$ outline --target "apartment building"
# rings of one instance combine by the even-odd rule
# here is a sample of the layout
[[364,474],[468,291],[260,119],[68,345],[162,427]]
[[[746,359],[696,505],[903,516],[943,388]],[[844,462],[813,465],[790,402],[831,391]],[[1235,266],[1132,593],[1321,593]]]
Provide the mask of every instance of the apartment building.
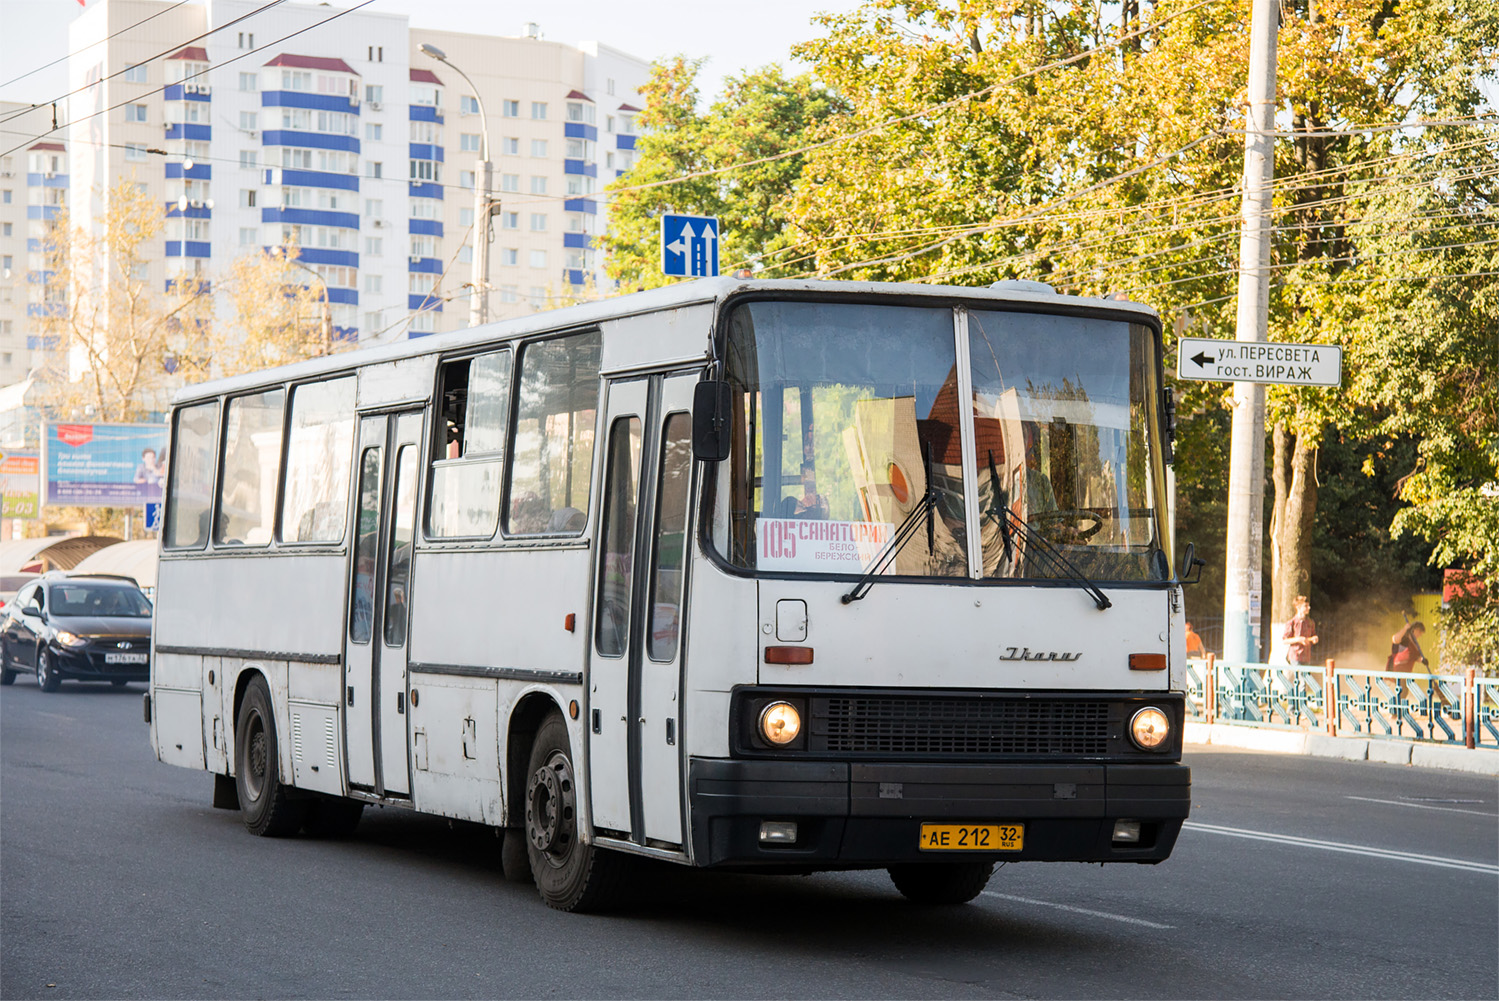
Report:
[[[74,157],[66,195],[75,218],[102,218],[110,187],[126,177],[161,205],[167,221],[160,258],[151,264],[150,281],[211,280],[238,256],[295,240],[302,248],[301,261],[326,286],[338,336],[365,341],[435,333],[467,325],[475,221],[473,191],[484,127],[488,126],[498,210],[492,221],[490,317],[520,315],[587,292],[605,281],[595,245],[608,216],[599,187],[629,167],[647,62],[595,42],[574,46],[544,40],[533,26],[514,36],[426,31],[373,7],[326,20],[339,9],[317,5],[218,0],[178,7],[164,0],[100,0],[71,24],[70,86],[88,88],[71,99],[66,142]],[[421,53],[424,42],[445,52],[446,64]]]
[[[46,136],[0,158],[0,387],[23,381],[31,370],[44,365],[50,345],[37,324],[47,313],[62,308],[63,292],[48,267],[43,248],[48,226],[66,202],[69,184],[67,147],[57,137]],[[21,141],[50,130],[53,112],[51,106],[37,107],[11,102],[0,102],[0,140],[9,140],[0,149],[7,149]]]

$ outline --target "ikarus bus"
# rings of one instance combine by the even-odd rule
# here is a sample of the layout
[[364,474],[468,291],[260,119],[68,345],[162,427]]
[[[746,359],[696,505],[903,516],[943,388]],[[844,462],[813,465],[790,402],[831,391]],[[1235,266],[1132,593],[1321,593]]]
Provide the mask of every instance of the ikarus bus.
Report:
[[175,397],[148,715],[159,760],[215,774],[214,805],[238,809],[255,835],[350,832],[369,803],[492,825],[508,876],[533,880],[548,905],[570,911],[603,905],[633,855],[695,866],[780,873],[884,867],[902,894],[920,902],[966,902],[1005,861],[1162,862],[1189,809],[1189,770],[1180,763],[1185,669],[1180,572],[1168,540],[1169,403],[1158,318],[1142,304],[1064,296],[1034,282],[981,287],[709,279],[188,387]]

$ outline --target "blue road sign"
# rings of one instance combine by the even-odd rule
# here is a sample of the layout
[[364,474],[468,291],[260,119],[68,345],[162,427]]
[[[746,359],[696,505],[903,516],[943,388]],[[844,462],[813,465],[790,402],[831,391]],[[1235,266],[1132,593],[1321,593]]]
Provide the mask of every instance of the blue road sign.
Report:
[[662,264],[664,275],[676,277],[710,277],[719,275],[718,239],[719,223],[718,218],[667,214],[662,217],[661,232]]
[[163,505],[159,502],[149,502],[144,505],[145,509],[145,530],[158,533],[161,529],[162,511]]

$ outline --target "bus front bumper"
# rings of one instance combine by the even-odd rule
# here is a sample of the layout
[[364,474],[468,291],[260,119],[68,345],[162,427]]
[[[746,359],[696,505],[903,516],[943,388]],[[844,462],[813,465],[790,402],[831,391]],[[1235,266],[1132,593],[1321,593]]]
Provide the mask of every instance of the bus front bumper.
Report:
[[[1158,862],[1168,858],[1190,806],[1190,769],[1178,763],[979,764],[782,761],[694,758],[690,762],[690,815],[695,863],[703,866],[842,868],[877,867],[904,862],[1008,861]],[[922,823],[1023,824],[1023,845],[1019,850],[998,852],[930,851],[920,848]],[[795,841],[762,841],[762,824],[796,824]],[[1138,841],[1115,841],[1115,825],[1122,820],[1139,822]]]

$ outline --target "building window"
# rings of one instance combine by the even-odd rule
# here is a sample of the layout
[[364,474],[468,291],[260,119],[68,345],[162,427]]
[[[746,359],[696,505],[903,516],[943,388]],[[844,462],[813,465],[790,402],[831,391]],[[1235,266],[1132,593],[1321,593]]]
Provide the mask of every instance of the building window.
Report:
[[520,188],[520,175],[516,174],[502,174],[501,179],[501,190],[505,192],[519,192]]
[[383,46],[368,46],[368,61],[373,62],[383,62]]
[[366,176],[373,178],[379,178],[383,177],[383,163],[376,161],[367,161],[367,167]]
[[372,218],[383,216],[383,199],[364,199],[364,216]]
[[508,211],[501,213],[502,225],[502,229],[511,230],[519,230],[519,213]]
[[310,91],[312,87],[312,73],[303,71],[282,70],[281,86],[283,90],[296,91]]
[[529,265],[533,268],[545,268],[547,265],[547,254],[545,250],[531,250],[529,253]]
[[459,180],[459,186],[466,189],[472,189],[475,185],[475,171],[460,171]]
[[13,224],[9,222],[5,222],[0,227],[0,235],[7,237],[11,237],[13,234]]
[[436,220],[441,218],[442,201],[436,199],[419,197],[410,199],[410,217],[417,219],[427,219]]
[[534,232],[541,232],[547,230],[547,215],[544,213],[530,213],[530,229]]
[[518,302],[518,286],[514,285],[500,285],[500,301],[503,303],[512,304]]
[[378,294],[383,291],[383,285],[382,276],[378,274],[366,274],[364,277],[364,291],[367,293]]
[[520,140],[516,137],[503,137],[501,144],[501,149],[502,155],[507,155],[520,156]]
[[252,246],[258,243],[258,230],[253,227],[241,227],[238,232],[238,240],[240,246]]
[[606,152],[605,161],[605,165],[606,169],[613,169],[615,165],[615,154],[612,152]]
[[531,118],[534,120],[545,120],[548,116],[548,107],[546,102],[537,102],[533,101],[531,104]]
[[571,212],[565,213],[566,223],[566,227],[569,232],[579,233],[583,233],[587,231],[587,215],[583,213]]
[[138,64],[127,67],[123,74],[125,82],[138,83],[148,83],[146,64]]
[[258,151],[254,150],[239,150],[239,166],[242,168],[255,168],[257,165],[258,155]]
[[364,253],[371,257],[379,257],[383,256],[383,240],[379,237],[366,237],[364,241]]
[[441,126],[434,122],[413,121],[409,122],[409,137],[412,142],[438,145],[442,144],[442,133]]
[[379,85],[366,85],[365,90],[365,101],[379,104],[383,99],[383,86]]
[[242,50],[250,49],[254,49],[254,33],[239,32],[238,35],[238,48]]
[[500,263],[504,266],[518,266],[519,254],[518,248],[502,248],[500,254]]
[[370,332],[377,332],[381,326],[381,320],[382,314],[379,310],[364,312],[363,329]]
[[251,111],[241,111],[239,114],[239,129],[246,131],[254,131],[258,129],[258,113]]
[[410,236],[409,252],[411,258],[435,258],[437,254],[437,242],[435,236],[420,234]]
[[627,135],[634,134],[634,120],[633,115],[621,115],[619,118],[619,133]]
[[581,122],[589,124],[595,124],[595,106],[590,102],[575,101],[567,103],[567,119],[571,122]]
[[254,189],[240,189],[239,204],[241,208],[254,208],[257,204],[257,198],[258,192]]
[[13,197],[12,190],[8,189],[4,189],[3,191],[0,191],[0,204],[11,204]]
[[466,244],[459,249],[458,262],[466,264],[471,263],[473,258],[473,250],[472,246]]
[[431,333],[435,331],[436,321],[436,313],[428,308],[419,312],[411,319],[409,330],[419,333]]
[[460,208],[458,216],[459,226],[469,226],[473,224],[474,220],[474,212],[472,208]]
[[126,150],[125,157],[126,161],[143,161],[149,158],[147,152],[145,145],[132,143],[125,143]]
[[438,275],[426,273],[410,273],[408,277],[408,290],[410,294],[423,295],[431,294],[436,285]]
[[126,111],[126,122],[143,123],[147,122],[147,105],[143,104],[127,104],[125,109]]
[[615,80],[612,78],[606,78],[606,93],[611,96],[615,95]]
[[366,141],[381,141],[383,132],[383,125],[376,123],[366,123],[365,128],[365,137]]
[[241,72],[238,74],[239,90],[245,92],[253,92],[258,90],[258,75],[253,72]]
[[530,286],[528,290],[527,299],[532,306],[538,308],[545,304],[546,298],[546,289],[542,286]]
[[548,154],[548,141],[533,139],[531,142],[531,156],[537,158],[545,158]]
[[460,150],[466,152],[478,152],[481,148],[481,136],[478,134],[472,134],[464,133],[460,135]]
[[460,115],[464,115],[479,114],[479,107],[477,97],[470,95],[462,95],[460,98]]
[[519,100],[502,100],[503,117],[512,118],[519,118]]
[[531,176],[530,193],[543,195],[547,193],[547,178],[543,176]]

